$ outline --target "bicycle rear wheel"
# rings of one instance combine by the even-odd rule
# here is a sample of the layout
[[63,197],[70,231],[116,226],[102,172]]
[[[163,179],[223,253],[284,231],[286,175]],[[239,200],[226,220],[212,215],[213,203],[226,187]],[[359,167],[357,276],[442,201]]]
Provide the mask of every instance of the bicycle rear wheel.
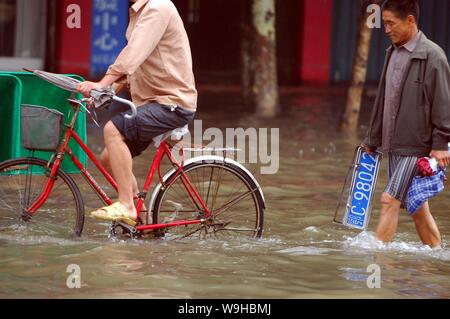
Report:
[[80,236],[84,225],[84,205],[81,193],[72,178],[60,169],[58,171],[54,186],[47,200],[31,219],[27,220],[25,210],[33,204],[40,195],[48,180],[49,169],[46,161],[35,158],[20,158],[6,161],[0,164],[0,228],[5,229],[16,226],[22,220],[28,221],[33,234],[38,235],[46,235],[54,237]]
[[[183,173],[195,188],[212,214],[204,223],[191,225],[165,228],[161,233],[165,238],[174,239],[190,237],[203,239],[209,237],[221,239],[234,238],[258,238],[262,235],[263,225],[264,201],[258,186],[249,174],[236,165],[221,160],[207,161],[203,160],[189,164],[183,169]],[[161,188],[156,196],[153,208],[153,220],[148,223],[166,223],[179,220],[189,220],[206,218],[205,213],[197,202],[192,200],[183,182],[180,174],[174,172],[165,180],[168,184]]]

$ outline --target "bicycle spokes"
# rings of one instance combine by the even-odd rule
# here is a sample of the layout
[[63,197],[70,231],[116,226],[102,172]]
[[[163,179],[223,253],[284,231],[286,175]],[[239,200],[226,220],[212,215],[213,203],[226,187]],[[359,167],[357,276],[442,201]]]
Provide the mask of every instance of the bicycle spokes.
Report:
[[28,211],[29,207],[42,195],[44,188],[48,181],[46,162],[38,159],[18,159],[0,165],[0,227],[5,228],[21,223],[21,219],[27,221],[31,220],[30,227],[35,230],[35,234],[56,235],[66,236],[68,234],[80,234],[84,218],[84,207],[78,190],[69,176],[60,173],[55,180],[51,192],[43,205],[35,213],[32,218]]
[[187,237],[200,238],[211,237],[215,238],[230,237],[260,237],[262,226],[262,213],[263,209],[258,187],[234,166],[221,162],[219,163],[206,163],[193,165],[185,169],[183,175],[194,187],[208,209],[208,211],[199,210],[197,205],[193,204],[183,182],[180,177],[175,178],[157,197],[153,217],[153,223],[162,222],[168,219],[175,220],[204,219],[200,225],[190,225],[166,229],[166,234],[176,238],[183,238]]

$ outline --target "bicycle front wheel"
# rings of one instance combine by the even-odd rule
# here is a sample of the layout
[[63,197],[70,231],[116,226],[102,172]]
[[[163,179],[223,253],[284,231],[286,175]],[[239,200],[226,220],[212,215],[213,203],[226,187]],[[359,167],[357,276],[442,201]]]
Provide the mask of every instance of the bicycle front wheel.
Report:
[[[258,238],[262,235],[263,225],[264,201],[259,187],[247,172],[232,163],[218,160],[205,160],[192,163],[184,168],[182,174],[175,172],[166,179],[167,184],[157,193],[153,208],[153,219],[148,223],[165,223],[182,220],[205,219],[205,223],[184,226],[170,227],[165,228],[161,233],[165,238],[173,239],[190,237],[194,238],[205,238],[209,237],[221,239],[232,238]],[[181,176],[186,177],[198,193],[210,212],[210,217],[205,213],[197,200],[193,200],[189,194]]]
[[0,227],[4,229],[18,225],[22,220],[29,221],[29,225],[34,235],[43,235],[59,237],[66,237],[70,235],[80,236],[82,232],[84,221],[84,206],[82,197],[79,189],[71,177],[62,170],[58,170],[57,177],[54,185],[48,198],[31,219],[26,218],[26,209],[32,205],[42,193],[47,182],[50,170],[47,166],[47,162],[43,160],[35,158],[20,158],[6,161],[0,164]]

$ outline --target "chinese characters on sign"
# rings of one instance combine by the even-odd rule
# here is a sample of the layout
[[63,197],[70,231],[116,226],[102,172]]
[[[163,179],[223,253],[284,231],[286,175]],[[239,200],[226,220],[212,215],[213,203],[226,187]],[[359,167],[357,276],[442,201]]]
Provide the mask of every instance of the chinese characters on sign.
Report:
[[107,69],[115,60],[120,52],[126,44],[125,34],[128,21],[128,0],[93,0],[93,15],[92,38],[91,71],[91,75],[101,75],[105,73]]

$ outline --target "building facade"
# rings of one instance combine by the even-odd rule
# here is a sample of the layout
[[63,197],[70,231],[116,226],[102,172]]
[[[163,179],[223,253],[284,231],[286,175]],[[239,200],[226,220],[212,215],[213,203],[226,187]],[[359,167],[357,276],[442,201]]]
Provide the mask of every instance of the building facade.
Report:
[[[128,21],[129,0],[0,0],[0,70],[43,69],[61,73],[77,73],[89,79],[101,76],[126,43],[124,36]],[[349,81],[356,41],[360,1],[350,0],[277,0],[277,47],[279,78],[282,85],[297,85],[303,83],[326,84]],[[251,0],[173,0],[183,18],[191,43],[196,76],[199,83],[222,83],[238,84],[240,77],[240,39],[243,9]],[[421,29],[450,54],[450,0],[421,0],[422,17],[420,23]],[[381,29],[374,29],[368,68],[368,81],[377,81],[384,58],[384,53],[389,44]]]

